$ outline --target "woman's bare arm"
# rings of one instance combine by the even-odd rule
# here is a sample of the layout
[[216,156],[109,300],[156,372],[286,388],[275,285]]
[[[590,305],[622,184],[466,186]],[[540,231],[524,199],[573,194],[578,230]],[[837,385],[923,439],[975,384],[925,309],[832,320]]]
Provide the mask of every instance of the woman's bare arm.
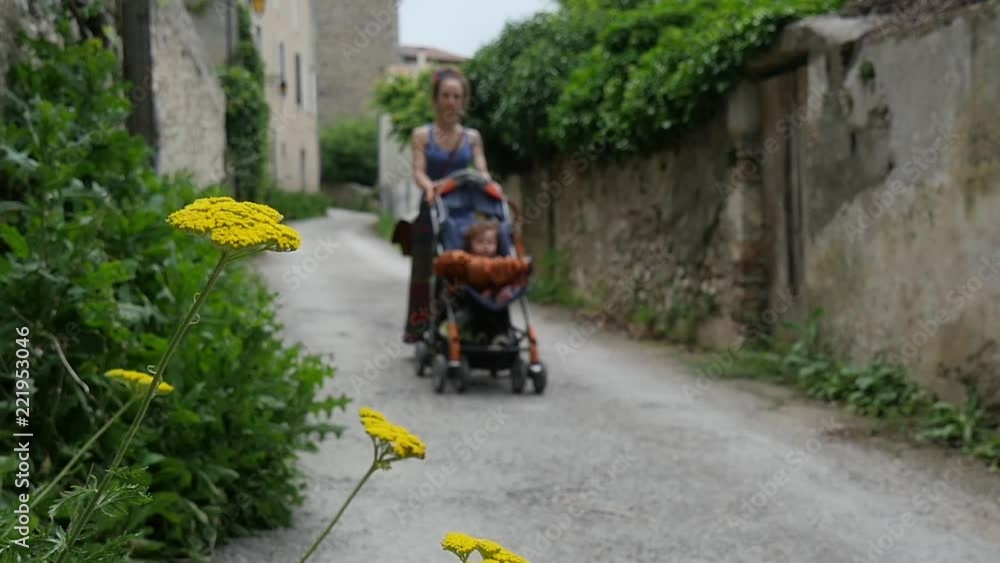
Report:
[[471,133],[473,142],[474,164],[477,170],[488,178],[490,178],[481,135],[478,131],[474,130]]
[[413,178],[418,187],[426,193],[430,190],[434,190],[434,183],[427,174],[426,169],[426,156],[425,151],[428,140],[426,135],[419,128],[414,130],[411,136],[412,161],[413,171]]

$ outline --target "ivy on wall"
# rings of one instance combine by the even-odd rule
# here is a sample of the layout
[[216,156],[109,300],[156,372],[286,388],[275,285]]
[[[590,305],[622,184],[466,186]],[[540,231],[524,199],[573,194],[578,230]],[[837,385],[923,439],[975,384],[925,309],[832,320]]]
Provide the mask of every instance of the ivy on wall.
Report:
[[235,199],[261,201],[266,175],[266,153],[268,146],[269,109],[264,92],[264,64],[253,41],[249,10],[241,4],[239,11],[238,39],[230,64],[219,73],[226,99],[227,169]]
[[[551,156],[600,147],[601,157],[644,153],[667,146],[679,130],[699,124],[717,105],[719,98],[737,83],[747,59],[773,42],[784,25],[803,17],[837,9],[844,0],[691,0],[684,2],[645,0],[562,0],[556,13],[544,13],[506,26],[497,40],[484,47],[464,66],[474,89],[467,122],[482,131],[491,165],[501,173],[527,169]],[[376,107],[392,115],[400,137],[406,139],[411,128],[431,119],[427,76],[391,78],[379,86]]]

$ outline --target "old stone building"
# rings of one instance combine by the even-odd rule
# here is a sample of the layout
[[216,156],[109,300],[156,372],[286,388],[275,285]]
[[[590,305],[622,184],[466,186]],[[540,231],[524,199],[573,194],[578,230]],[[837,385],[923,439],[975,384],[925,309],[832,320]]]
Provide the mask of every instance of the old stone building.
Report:
[[320,126],[324,127],[334,123],[339,116],[352,116],[369,112],[375,84],[389,66],[399,61],[398,45],[399,29],[399,0],[325,0],[317,3],[316,17],[318,62],[318,85],[317,92]]
[[[327,3],[313,0],[273,0],[262,3],[260,11],[252,0],[244,0],[252,15],[252,32],[265,66],[265,91],[270,112],[269,171],[276,185],[283,190],[315,192],[320,188],[319,139],[317,120],[317,87],[316,12],[326,8]],[[195,11],[195,26],[203,39],[208,58],[218,67],[225,63],[236,42],[239,0],[217,0]]]
[[[207,186],[221,182],[225,176],[225,105],[222,90],[204,53],[199,37],[194,33],[191,18],[181,3],[150,2],[148,14],[148,63],[132,95],[134,104],[152,100],[152,143],[156,170],[161,173],[188,173],[197,185]],[[0,89],[9,64],[17,57],[14,39],[20,31],[33,35],[51,36],[54,28],[42,5],[24,0],[0,0]]]

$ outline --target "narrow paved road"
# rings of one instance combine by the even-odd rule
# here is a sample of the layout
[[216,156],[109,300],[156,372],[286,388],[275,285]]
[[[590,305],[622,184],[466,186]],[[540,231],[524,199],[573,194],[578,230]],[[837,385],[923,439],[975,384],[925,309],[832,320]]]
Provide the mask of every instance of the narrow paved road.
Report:
[[318,453],[305,455],[302,464],[309,477],[308,502],[297,514],[295,528],[270,532],[223,547],[215,560],[221,563],[294,563],[340,505],[369,462],[370,444],[357,422],[356,409],[364,404],[378,408],[425,439],[429,449],[426,461],[407,461],[372,478],[313,560],[340,563],[452,561],[438,546],[444,533],[455,530],[492,538],[540,563],[857,563],[1000,563],[1000,478],[986,475],[977,464],[951,461],[935,452],[890,452],[848,437],[843,428],[857,424],[842,414],[730,382],[718,382],[689,402],[684,389],[695,377],[667,348],[600,333],[581,341],[573,336],[578,327],[566,312],[533,307],[551,380],[544,395],[511,396],[505,379],[481,378],[465,395],[435,395],[428,380],[415,377],[411,349],[397,344],[404,312],[409,260],[371,234],[373,216],[332,210],[329,217],[298,224],[306,242],[300,252],[262,257],[259,268],[284,301],[281,314],[289,341],[301,341],[311,352],[331,354],[339,372],[328,390],[355,398],[348,415],[337,415],[349,428],[342,439],[330,438]]

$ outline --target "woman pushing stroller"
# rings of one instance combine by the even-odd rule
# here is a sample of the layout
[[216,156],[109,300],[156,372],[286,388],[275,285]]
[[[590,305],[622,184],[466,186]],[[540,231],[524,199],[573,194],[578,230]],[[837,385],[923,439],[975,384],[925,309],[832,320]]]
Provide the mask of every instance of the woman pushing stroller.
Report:
[[433,230],[430,215],[430,203],[442,182],[452,173],[472,166],[488,180],[490,180],[480,132],[462,125],[462,118],[471,94],[469,82],[461,71],[453,68],[445,68],[435,72],[432,81],[432,94],[435,116],[433,123],[414,129],[411,136],[414,180],[423,193],[418,215],[413,227],[412,267],[408,310],[404,332],[404,341],[412,344],[420,341],[431,320],[430,278],[432,274],[433,244]]
[[[443,392],[449,380],[458,392],[465,390],[465,381],[472,370],[510,373],[512,392],[520,393],[530,378],[537,394],[544,391],[547,372],[540,360],[537,337],[529,321],[525,295],[532,266],[531,259],[519,257],[507,198],[488,173],[481,134],[460,124],[470,96],[470,85],[458,69],[445,69],[434,73],[432,93],[435,111],[435,121],[412,131],[414,179],[424,194],[417,219],[412,226],[412,244],[409,251],[412,261],[409,302],[403,340],[417,345],[418,376],[431,367],[435,391]],[[511,322],[510,307],[518,303],[525,321],[523,330]],[[529,353],[528,363],[521,358],[522,351]]]

